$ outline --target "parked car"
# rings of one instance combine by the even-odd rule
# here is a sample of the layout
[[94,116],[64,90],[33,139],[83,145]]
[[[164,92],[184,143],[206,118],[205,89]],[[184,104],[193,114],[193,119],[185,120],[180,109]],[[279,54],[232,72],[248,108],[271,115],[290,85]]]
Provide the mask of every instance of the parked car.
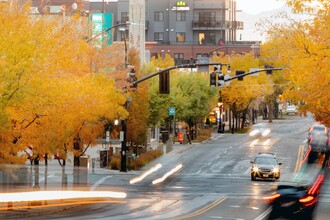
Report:
[[276,180],[280,178],[281,169],[280,166],[283,163],[278,163],[275,154],[271,153],[259,153],[254,160],[255,161],[251,161],[252,166],[251,167],[251,180],[253,181],[257,179],[255,178],[268,179],[274,179]]
[[292,106],[287,106],[286,111],[286,113],[287,115],[292,114],[297,114],[298,112],[297,108],[295,107],[297,106],[290,105]]
[[324,180],[324,175],[325,174],[321,173],[317,176],[316,180],[310,183],[288,182],[282,182],[278,184],[275,192],[270,196],[264,198],[267,204],[271,207],[271,211],[268,219],[302,219],[311,220],[313,217],[313,213],[318,201],[320,190]]

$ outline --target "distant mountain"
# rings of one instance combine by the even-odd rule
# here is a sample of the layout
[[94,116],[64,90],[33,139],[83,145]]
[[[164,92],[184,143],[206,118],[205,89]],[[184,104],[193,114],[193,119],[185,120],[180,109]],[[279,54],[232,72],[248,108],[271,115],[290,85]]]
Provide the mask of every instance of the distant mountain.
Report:
[[299,16],[292,14],[291,10],[288,6],[284,6],[275,10],[267,11],[255,15],[251,14],[249,14],[243,11],[237,13],[237,20],[239,21],[243,21],[244,23],[244,30],[238,30],[237,33],[237,41],[265,41],[266,35],[265,37],[265,33],[262,33],[256,26],[256,24],[261,22],[266,19],[271,19],[274,20],[275,18],[277,23],[285,22],[285,20],[284,19],[280,19],[279,16],[282,13],[287,13],[291,16],[298,19]]

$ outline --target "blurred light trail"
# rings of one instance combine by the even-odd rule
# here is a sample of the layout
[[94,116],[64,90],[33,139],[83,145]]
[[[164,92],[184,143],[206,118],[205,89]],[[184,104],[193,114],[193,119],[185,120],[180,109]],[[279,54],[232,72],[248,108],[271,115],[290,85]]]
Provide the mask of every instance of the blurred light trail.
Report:
[[176,172],[181,169],[183,165],[181,164],[178,165],[170,171],[167,173],[162,177],[153,181],[152,184],[157,184],[164,181],[165,179]]
[[130,180],[130,184],[134,184],[134,183],[142,181],[143,179],[152,173],[155,172],[163,166],[159,163],[158,164],[148,170],[141,175],[137,177],[133,178]]
[[121,192],[101,191],[37,191],[33,192],[28,192],[6,193],[0,193],[0,202],[18,202],[31,201],[52,200],[66,199],[89,198],[118,198],[116,199],[126,198],[126,193]]
[[[14,206],[8,207],[7,205],[3,206],[2,207],[0,202],[0,210],[7,210],[31,209],[36,209],[54,207],[58,207],[74,205],[91,204],[117,203],[125,203],[122,201],[120,201],[116,199],[108,200],[98,200],[88,199],[88,200],[79,198],[79,201],[71,201],[66,200],[65,202],[61,202],[64,200],[60,200],[59,199],[60,203],[56,202],[56,200],[52,200],[55,202],[51,204],[50,205],[49,201],[45,200],[42,201],[48,201],[43,204],[41,202],[38,204],[37,205],[35,204],[32,205],[30,201],[28,202],[16,202]],[[26,204],[24,205],[23,203],[27,203],[27,206]],[[10,202],[8,203],[12,203],[14,202]],[[1,204],[5,204],[7,203],[3,203]]]

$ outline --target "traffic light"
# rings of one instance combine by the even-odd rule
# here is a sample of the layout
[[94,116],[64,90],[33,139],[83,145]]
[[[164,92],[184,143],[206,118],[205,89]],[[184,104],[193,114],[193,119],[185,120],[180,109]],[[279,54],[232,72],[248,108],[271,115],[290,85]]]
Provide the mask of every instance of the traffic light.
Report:
[[[236,72],[236,76],[242,75],[246,72],[244,71],[242,71],[238,70]],[[236,78],[240,81],[243,81],[243,76]]]
[[169,94],[170,92],[170,76],[169,71],[166,71],[159,74],[159,93],[162,94]]
[[223,87],[225,84],[224,78],[224,74],[220,72],[219,74],[218,72],[218,87]]
[[126,75],[128,76],[127,81],[132,84],[131,88],[137,88],[137,84],[133,84],[133,82],[137,80],[137,78],[135,74],[135,69],[133,66],[130,70],[130,72]]
[[214,72],[221,72],[222,68],[222,66],[221,65],[217,65],[215,66],[214,67]]
[[230,74],[231,72],[231,66],[229,64],[227,68],[227,73]]
[[216,87],[216,73],[214,72],[213,71],[210,75],[210,86],[212,87]]
[[[274,67],[271,65],[265,64],[264,67],[265,69],[272,68]],[[266,70],[266,74],[268,75],[272,74],[272,70]]]

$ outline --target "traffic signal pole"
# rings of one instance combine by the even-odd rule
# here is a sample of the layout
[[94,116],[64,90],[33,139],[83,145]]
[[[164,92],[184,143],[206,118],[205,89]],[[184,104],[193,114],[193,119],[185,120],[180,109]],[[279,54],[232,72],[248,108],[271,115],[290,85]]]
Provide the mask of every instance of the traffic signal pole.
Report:
[[239,75],[231,77],[227,79],[224,79],[225,83],[226,81],[230,81],[237,78],[243,77],[249,75],[250,75],[261,72],[265,71],[265,72],[269,71],[278,70],[282,70],[282,68],[267,68],[265,69],[261,69],[249,72]]
[[133,86],[144,81],[156,76],[162,73],[169,71],[173,69],[182,68],[195,68],[201,66],[219,65],[223,65],[220,63],[209,63],[201,64],[196,63],[192,64],[184,64],[171,67],[167,68],[157,72],[144,77],[133,82],[132,81]]

